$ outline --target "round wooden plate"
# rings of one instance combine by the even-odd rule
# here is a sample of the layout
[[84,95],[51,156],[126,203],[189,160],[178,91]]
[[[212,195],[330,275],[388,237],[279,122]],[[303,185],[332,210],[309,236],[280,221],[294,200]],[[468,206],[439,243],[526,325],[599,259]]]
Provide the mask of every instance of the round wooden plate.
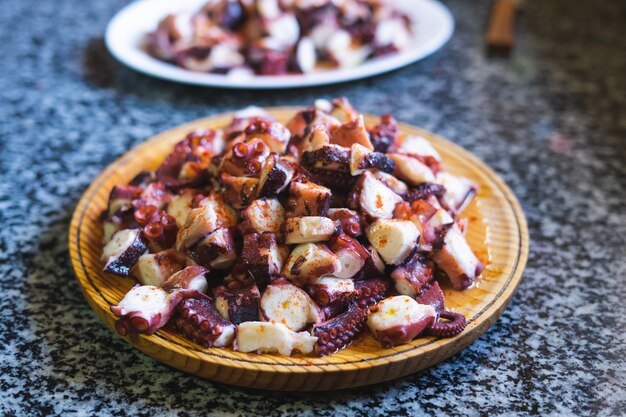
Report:
[[[456,337],[447,339],[422,337],[406,345],[384,350],[369,333],[353,346],[325,358],[298,356],[287,357],[265,354],[248,354],[220,348],[204,349],[170,330],[162,329],[152,336],[134,335],[123,338],[154,359],[189,373],[224,383],[253,388],[292,391],[328,390],[362,386],[405,376],[433,365],[449,357],[469,345],[492,325],[508,305],[521,279],[528,253],[528,232],[525,218],[517,200],[502,180],[486,165],[464,149],[431,133],[405,124],[400,126],[404,133],[421,135],[429,140],[442,155],[445,169],[452,173],[469,177],[481,187],[478,195],[461,215],[469,220],[467,236],[469,244],[486,268],[472,288],[462,291],[443,286],[447,308],[464,314],[469,321],[466,330]],[[131,150],[107,168],[86,191],[75,210],[70,227],[69,244],[72,263],[78,282],[89,304],[110,329],[114,329],[115,318],[109,309],[109,305],[118,303],[135,282],[132,278],[123,278],[103,273],[100,258],[102,250],[102,226],[98,216],[106,208],[109,192],[114,185],[126,183],[141,171],[156,169],[175,143],[192,129],[223,127],[230,121],[232,113],[195,121],[164,132]],[[269,111],[281,122],[287,121],[299,109],[291,108],[276,108]],[[378,118],[366,116],[367,125],[375,124]]]

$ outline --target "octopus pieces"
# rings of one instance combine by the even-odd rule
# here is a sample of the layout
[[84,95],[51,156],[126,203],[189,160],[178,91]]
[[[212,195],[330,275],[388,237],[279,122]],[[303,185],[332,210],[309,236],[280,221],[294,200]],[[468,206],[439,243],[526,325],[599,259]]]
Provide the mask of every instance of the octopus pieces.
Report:
[[[150,335],[167,325],[201,347],[231,347],[242,352],[330,355],[355,343],[368,331],[385,347],[407,343],[419,336],[454,337],[465,330],[465,316],[445,309],[445,298],[438,281],[448,280],[456,291],[470,287],[484,269],[464,237],[467,221],[457,217],[476,193],[476,186],[469,180],[444,171],[441,157],[425,138],[402,135],[391,115],[384,116],[378,125],[367,127],[363,118],[344,97],[330,101],[320,100],[284,125],[259,108],[238,113],[225,129],[192,132],[181,140],[154,173],[142,172],[127,185],[114,186],[103,215],[103,271],[138,281],[111,311],[117,317],[116,330],[123,336],[139,333]],[[225,9],[214,16],[235,27],[241,24],[233,10]]]
[[[194,13],[171,14],[162,19],[154,31],[147,35],[146,44],[149,53],[159,59],[193,71],[204,72],[225,73],[231,76],[255,74],[262,75],[279,75],[289,73],[309,73],[319,66],[344,68],[357,66],[369,59],[403,50],[410,46],[413,28],[411,17],[395,7],[392,2],[383,2],[371,0],[347,0],[341,1],[323,0],[313,1],[257,0],[211,0]],[[272,141],[280,138],[271,125],[264,125],[265,133],[272,135]],[[283,152],[285,143],[279,140],[269,146],[279,152]],[[339,115],[356,114],[352,107],[345,105]]]

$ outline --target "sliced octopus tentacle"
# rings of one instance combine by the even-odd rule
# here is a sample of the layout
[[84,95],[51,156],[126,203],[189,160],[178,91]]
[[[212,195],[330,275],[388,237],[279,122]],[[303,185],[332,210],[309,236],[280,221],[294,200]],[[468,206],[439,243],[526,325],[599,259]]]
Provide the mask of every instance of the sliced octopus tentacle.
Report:
[[[143,234],[148,240],[151,245],[162,250],[169,249],[175,245],[178,229],[175,218],[167,214],[163,211],[160,211],[157,216],[156,220],[153,220],[146,224],[143,229]],[[153,206],[145,206],[148,207],[155,207]]]
[[452,337],[461,333],[466,328],[466,319],[462,314],[449,311],[442,311],[439,315],[440,320],[442,318],[448,320],[447,322],[435,321],[428,326],[425,331],[426,334],[438,337]]
[[346,173],[350,173],[350,149],[344,147],[333,145],[327,145],[312,151],[307,151],[303,153],[300,162],[304,166],[308,169],[313,170],[325,170],[337,173],[339,172]]
[[204,299],[209,297],[195,289],[180,289],[167,290],[157,287],[148,285],[144,286],[136,285],[129,291],[117,306],[110,306],[111,311],[117,318],[115,326],[118,333],[123,336],[139,333],[151,335],[164,326],[175,312],[178,305],[184,300],[190,298]]
[[[155,333],[158,329],[164,325],[163,315],[160,313],[153,315],[146,315],[142,312],[138,311],[134,311],[124,315],[115,321],[115,325],[116,331],[122,336],[126,336],[135,333],[143,333],[149,335]],[[116,314],[117,314],[115,310],[111,310]]]
[[248,287],[244,287],[233,285],[227,287],[221,286],[213,289],[213,295],[215,299],[216,308],[222,316],[226,318],[234,324],[237,325],[247,321],[256,321],[259,317],[259,309],[260,293],[253,281]]
[[415,298],[418,303],[432,306],[438,314],[445,310],[444,295],[437,281],[432,281],[432,283],[426,288],[417,296]]
[[445,194],[446,190],[444,186],[439,184],[431,183],[426,182],[413,187],[403,196],[406,201],[411,202],[419,200],[426,200],[432,195],[439,197]]
[[338,221],[344,233],[349,236],[354,237],[360,237],[363,233],[363,228],[361,225],[361,218],[357,212],[352,210],[340,208],[341,209],[330,209],[328,212],[328,217],[335,221]]
[[236,143],[226,154],[222,160],[218,170],[227,173],[233,176],[248,176],[257,177],[260,175],[263,164],[270,154],[270,148],[260,139],[254,138],[244,142]]
[[179,305],[174,324],[175,329],[183,333],[185,337],[199,344],[204,347],[221,346],[226,346],[231,344],[234,337],[235,326],[219,314],[208,299],[188,299]]
[[390,295],[390,285],[387,280],[380,278],[369,279],[355,282],[356,297],[355,298],[357,304],[362,308],[366,308],[376,304]]
[[309,168],[309,171],[312,176],[314,182],[334,189],[340,189],[347,190],[353,187],[358,178],[353,176],[348,172],[343,172],[318,168]]
[[320,356],[325,356],[344,348],[352,343],[362,334],[365,329],[367,321],[367,310],[354,303],[350,305],[347,311],[333,318],[313,327],[312,334],[318,338],[315,347],[315,352]]
[[166,158],[156,172],[156,178],[169,188],[174,190],[192,186],[198,186],[205,182],[206,176],[203,170],[200,170],[195,177],[181,179],[179,176],[181,169],[186,162],[200,163],[201,159],[200,154],[211,152],[216,150],[212,144],[216,136],[216,132],[212,130],[191,132],[185,139],[175,145],[174,149]]

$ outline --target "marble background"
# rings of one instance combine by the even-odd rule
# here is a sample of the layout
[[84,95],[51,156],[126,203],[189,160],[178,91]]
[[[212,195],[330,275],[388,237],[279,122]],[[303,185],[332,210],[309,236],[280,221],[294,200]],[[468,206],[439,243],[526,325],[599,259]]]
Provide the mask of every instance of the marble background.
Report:
[[[0,413],[6,415],[168,415],[388,415],[622,415],[626,414],[626,37],[626,1],[527,1],[517,24],[519,44],[510,59],[487,59],[481,43],[491,2],[446,0],[457,19],[456,33],[446,48],[424,61],[392,73],[359,82],[294,91],[258,93],[194,88],[152,79],[122,67],[107,54],[101,39],[106,22],[126,2],[3,0],[0,4],[0,131]],[[391,112],[401,120],[427,128],[466,147],[492,166],[514,190],[527,215],[531,237],[531,252],[524,279],[509,309],[485,335],[453,358],[419,374],[378,386],[323,394],[289,394],[258,392],[215,384],[169,369],[132,348],[103,326],[84,301],[71,272],[66,236],[71,213],[82,192],[101,170],[126,150],[156,133],[189,120],[249,105],[300,105],[336,95],[347,95],[363,112]]]

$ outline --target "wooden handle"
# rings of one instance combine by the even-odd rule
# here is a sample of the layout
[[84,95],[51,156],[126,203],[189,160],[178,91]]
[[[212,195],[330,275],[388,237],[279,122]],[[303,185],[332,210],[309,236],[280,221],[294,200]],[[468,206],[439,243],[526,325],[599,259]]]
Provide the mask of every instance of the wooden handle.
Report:
[[514,44],[514,29],[515,17],[517,6],[517,0],[495,0],[489,25],[486,37],[487,46],[490,52],[509,53]]

